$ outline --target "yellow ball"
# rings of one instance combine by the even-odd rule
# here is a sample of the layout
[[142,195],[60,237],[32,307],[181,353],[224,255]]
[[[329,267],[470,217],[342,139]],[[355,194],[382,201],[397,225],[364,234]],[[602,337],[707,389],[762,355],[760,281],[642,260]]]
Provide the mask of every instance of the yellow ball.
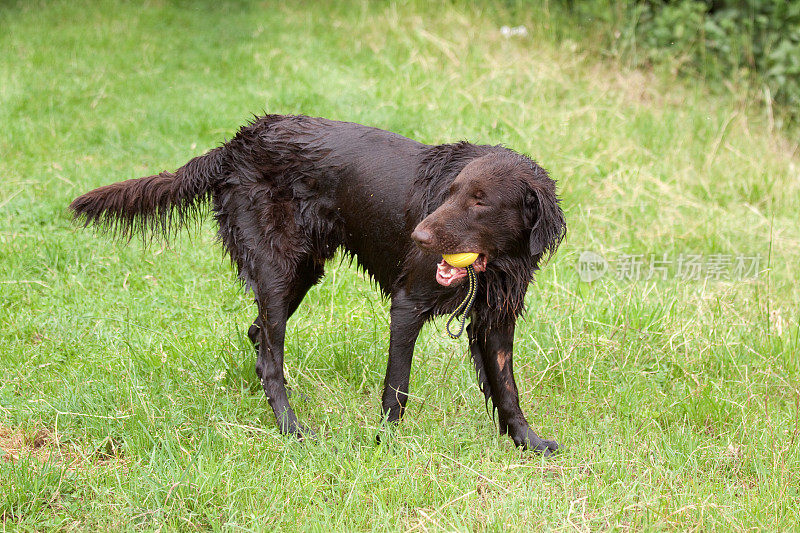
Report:
[[447,254],[443,254],[443,259],[450,265],[456,267],[465,267],[470,265],[476,261],[479,255],[478,253],[464,252],[466,253]]

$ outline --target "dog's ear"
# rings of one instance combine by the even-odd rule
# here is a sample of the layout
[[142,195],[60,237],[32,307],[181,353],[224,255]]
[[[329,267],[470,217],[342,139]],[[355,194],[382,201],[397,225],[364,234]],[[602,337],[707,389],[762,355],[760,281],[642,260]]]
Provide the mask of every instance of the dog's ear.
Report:
[[548,177],[529,184],[526,188],[524,204],[524,216],[526,223],[526,227],[530,229],[529,245],[531,255],[550,254],[555,252],[565,235],[566,231],[566,225],[563,212],[560,206],[555,190],[555,182]]

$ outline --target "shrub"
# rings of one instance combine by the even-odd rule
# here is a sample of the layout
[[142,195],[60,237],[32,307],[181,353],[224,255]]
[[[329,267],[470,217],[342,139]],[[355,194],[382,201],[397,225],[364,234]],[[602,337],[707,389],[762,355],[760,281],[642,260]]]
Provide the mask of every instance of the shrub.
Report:
[[642,1],[631,5],[628,15],[635,22],[628,27],[633,28],[635,41],[644,51],[635,56],[638,60],[659,61],[666,56],[677,57],[681,68],[693,70],[704,76],[722,80],[743,79],[766,87],[765,97],[777,103],[782,111],[780,115],[796,123],[800,120],[800,2],[788,2],[784,0],[681,0],[673,2]]

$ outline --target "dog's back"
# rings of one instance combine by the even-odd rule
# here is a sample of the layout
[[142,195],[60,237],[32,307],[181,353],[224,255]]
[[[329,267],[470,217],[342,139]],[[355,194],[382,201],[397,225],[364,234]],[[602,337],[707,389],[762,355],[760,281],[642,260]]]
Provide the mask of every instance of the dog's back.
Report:
[[[299,261],[307,257],[323,263],[343,245],[387,292],[398,272],[398,263],[412,243],[403,237],[410,231],[404,218],[404,204],[426,146],[394,133],[353,123],[301,116],[266,115],[242,127],[229,142],[192,160],[178,170],[116,183],[93,190],[75,199],[70,206],[74,216],[86,225],[94,225],[128,239],[137,234],[169,238],[210,202],[219,227],[219,236],[240,271],[249,268],[246,256],[267,245],[277,246],[286,255]],[[241,271],[242,278],[247,281],[253,274]]]

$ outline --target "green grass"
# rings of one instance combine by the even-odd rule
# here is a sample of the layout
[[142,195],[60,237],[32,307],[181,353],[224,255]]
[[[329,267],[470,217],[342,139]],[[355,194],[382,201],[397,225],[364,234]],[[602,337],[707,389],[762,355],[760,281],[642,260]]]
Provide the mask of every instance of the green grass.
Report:
[[[316,5],[312,3],[189,2],[182,7],[155,0],[144,4],[29,2],[0,5],[0,402],[0,477],[0,516],[4,529],[291,530],[792,529],[800,520],[800,333],[798,326],[800,163],[796,146],[769,129],[767,118],[750,103],[658,72],[620,70],[556,12],[422,3]],[[289,324],[286,365],[297,412],[322,438],[305,445],[280,437],[254,374],[254,355],[244,333],[256,312],[215,242],[210,221],[166,247],[127,246],[72,226],[65,209],[72,197],[102,184],[174,168],[231,136],[251,115],[265,111],[323,116],[375,125],[430,143],[460,140],[503,144],[532,155],[558,179],[569,226],[568,238],[530,290],[528,314],[517,330],[515,367],[524,410],[542,435],[560,441],[564,452],[550,460],[516,450],[486,415],[464,342],[447,340],[441,320],[425,328],[416,348],[408,415],[388,444],[374,445],[388,340],[388,307],[365,277],[345,263],[333,262]],[[590,284],[578,279],[577,256],[586,249],[613,259],[629,254],[761,255],[763,264],[755,280],[684,280],[676,278],[624,281],[611,274]],[[526,24],[529,36],[505,39],[499,27]]]

